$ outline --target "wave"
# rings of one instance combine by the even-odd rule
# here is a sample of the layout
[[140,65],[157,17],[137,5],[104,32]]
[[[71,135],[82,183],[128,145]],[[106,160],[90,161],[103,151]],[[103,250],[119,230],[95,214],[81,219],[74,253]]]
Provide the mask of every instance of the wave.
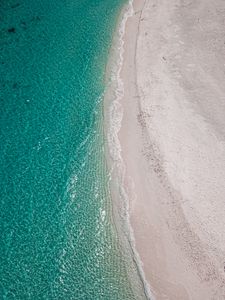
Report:
[[153,300],[153,298],[149,284],[146,279],[143,269],[143,264],[136,249],[133,230],[130,222],[129,209],[129,198],[125,184],[126,168],[121,153],[121,146],[119,138],[119,134],[121,127],[123,116],[123,111],[122,100],[124,96],[124,85],[121,74],[124,58],[124,36],[128,19],[134,15],[133,0],[130,0],[128,4],[126,5],[116,33],[116,39],[113,46],[113,56],[110,60],[115,60],[110,66],[110,74],[111,72],[109,88],[113,97],[109,107],[109,126],[107,134],[108,149],[111,162],[110,178],[116,176],[119,189],[119,195],[122,200],[122,211],[120,211],[120,218],[121,216],[125,227],[125,232],[138,273],[143,286],[146,298]]

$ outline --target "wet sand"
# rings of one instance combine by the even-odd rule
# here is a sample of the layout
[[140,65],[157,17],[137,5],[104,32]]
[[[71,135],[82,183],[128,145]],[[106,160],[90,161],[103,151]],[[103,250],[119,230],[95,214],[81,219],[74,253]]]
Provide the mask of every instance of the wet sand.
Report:
[[156,299],[187,300],[225,299],[225,126],[225,61],[224,57],[225,45],[224,23],[225,15],[225,1],[217,0],[176,1],[134,0],[134,14],[127,21],[124,39],[125,45],[124,61],[120,74],[124,84],[124,95],[121,101],[123,109],[123,117],[120,130],[118,134],[121,146],[121,155],[126,168],[124,182],[130,205],[130,219],[134,234],[136,247],[142,261],[145,276]]

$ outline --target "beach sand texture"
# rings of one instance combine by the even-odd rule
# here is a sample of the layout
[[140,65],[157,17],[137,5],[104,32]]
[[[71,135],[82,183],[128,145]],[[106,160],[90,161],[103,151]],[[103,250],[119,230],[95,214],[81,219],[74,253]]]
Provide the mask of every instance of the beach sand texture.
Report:
[[225,17],[225,2],[221,0],[185,0],[181,1],[175,0],[134,0],[134,15],[127,21],[124,39],[125,45],[124,63],[121,71],[125,92],[122,102],[123,110],[123,118],[119,136],[121,147],[121,154],[126,167],[125,183],[130,203],[130,217],[138,252],[142,261],[146,278],[156,299],[187,300],[185,299],[202,300],[210,299],[220,300],[225,299],[225,92],[225,61],[224,57],[225,45],[224,21]]

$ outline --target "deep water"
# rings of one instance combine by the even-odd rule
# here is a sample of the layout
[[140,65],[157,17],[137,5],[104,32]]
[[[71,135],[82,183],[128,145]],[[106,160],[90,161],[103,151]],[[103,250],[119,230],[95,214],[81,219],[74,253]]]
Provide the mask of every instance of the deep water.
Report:
[[0,299],[91,299],[122,300],[141,299],[143,296],[134,265],[121,244],[113,222],[108,179],[104,151],[104,140],[102,122],[104,83],[104,72],[113,31],[119,11],[125,1],[121,0],[0,0],[0,164],[1,228]]

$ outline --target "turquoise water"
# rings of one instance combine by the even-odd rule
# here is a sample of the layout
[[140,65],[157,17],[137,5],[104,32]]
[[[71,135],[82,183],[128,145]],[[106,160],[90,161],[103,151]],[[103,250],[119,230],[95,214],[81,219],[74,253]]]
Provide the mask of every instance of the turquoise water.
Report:
[[142,288],[131,257],[122,246],[113,222],[108,179],[104,153],[104,141],[102,123],[104,80],[104,72],[113,31],[119,11],[125,1],[119,0],[29,0],[17,1],[1,0],[0,5],[0,78],[0,157],[1,229],[0,299],[143,299]]

